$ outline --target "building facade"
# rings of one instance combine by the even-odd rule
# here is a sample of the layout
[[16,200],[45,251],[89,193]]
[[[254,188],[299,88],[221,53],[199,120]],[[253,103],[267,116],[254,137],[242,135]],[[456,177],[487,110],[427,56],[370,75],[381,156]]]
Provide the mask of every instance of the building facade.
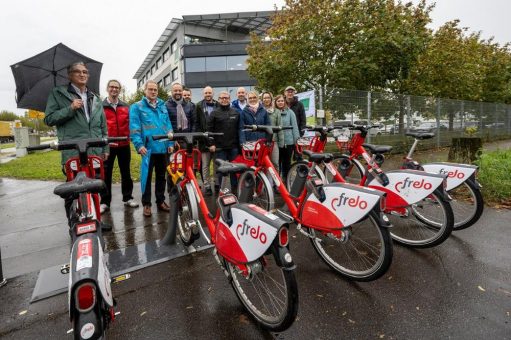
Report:
[[168,91],[172,83],[179,82],[192,90],[192,100],[196,102],[202,99],[202,89],[208,85],[213,87],[216,96],[220,91],[228,91],[234,100],[237,87],[244,86],[248,91],[255,86],[255,80],[248,75],[246,62],[247,56],[246,48],[249,41],[251,31],[262,36],[271,23],[272,10],[262,12],[250,12],[184,16],[180,19],[173,18],[134,75],[139,89],[149,80],[154,80]]

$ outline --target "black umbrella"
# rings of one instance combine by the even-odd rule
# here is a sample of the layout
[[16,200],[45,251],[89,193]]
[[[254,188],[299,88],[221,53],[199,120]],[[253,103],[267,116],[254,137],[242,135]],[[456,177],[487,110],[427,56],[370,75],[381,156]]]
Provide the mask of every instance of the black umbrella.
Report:
[[61,43],[37,55],[13,65],[11,67],[15,80],[16,86],[16,100],[18,108],[32,109],[44,112],[49,94],[55,86],[67,84],[69,83],[67,72],[68,65],[80,61],[84,62],[89,72],[88,88],[99,94],[99,85],[102,63],[98,62],[83,55],[73,50]]

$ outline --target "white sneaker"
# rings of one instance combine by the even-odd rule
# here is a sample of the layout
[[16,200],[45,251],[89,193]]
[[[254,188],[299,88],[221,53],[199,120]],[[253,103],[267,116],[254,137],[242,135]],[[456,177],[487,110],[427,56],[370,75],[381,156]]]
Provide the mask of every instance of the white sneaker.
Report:
[[100,214],[102,214],[109,210],[110,209],[108,205],[104,204],[101,204],[100,207]]
[[129,200],[125,202],[124,201],[124,205],[128,207],[135,208],[139,207],[139,203],[136,202],[132,199]]

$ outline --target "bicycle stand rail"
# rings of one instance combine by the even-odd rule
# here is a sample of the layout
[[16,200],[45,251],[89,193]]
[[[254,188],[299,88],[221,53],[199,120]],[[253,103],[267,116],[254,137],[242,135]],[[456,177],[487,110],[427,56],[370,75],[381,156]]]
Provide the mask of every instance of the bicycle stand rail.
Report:
[[[112,251],[106,254],[107,262],[112,278],[129,273],[164,262],[211,248],[212,246],[202,239],[195,241],[193,246],[187,247],[183,245],[178,241],[172,245],[164,245],[161,240],[150,241],[143,243]],[[32,303],[57,295],[67,292],[68,288],[69,273],[62,274],[62,268],[66,268],[67,264],[63,264],[44,269],[40,271],[33,292],[30,303]]]

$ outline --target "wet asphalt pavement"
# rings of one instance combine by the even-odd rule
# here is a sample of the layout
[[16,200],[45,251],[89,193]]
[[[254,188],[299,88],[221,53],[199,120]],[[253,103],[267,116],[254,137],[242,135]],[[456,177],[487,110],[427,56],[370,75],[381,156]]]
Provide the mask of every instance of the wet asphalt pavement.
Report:
[[[454,233],[443,245],[429,249],[415,250],[395,245],[393,262],[388,273],[375,282],[363,283],[350,282],[339,277],[321,262],[307,239],[292,229],[291,251],[295,259],[300,301],[298,318],[290,329],[280,334],[272,334],[258,328],[247,315],[209,250],[196,253],[133,272],[131,279],[113,285],[113,291],[118,303],[116,310],[120,312],[108,332],[109,339],[154,339],[161,338],[192,339],[483,339],[511,339],[511,211],[486,208],[484,215],[474,227]],[[39,269],[68,262],[69,243],[62,200],[51,193],[56,183],[4,179],[0,184],[0,241],[4,273],[9,283],[0,290],[0,337],[7,339],[70,339],[66,294],[29,304]],[[120,187],[114,185],[114,198],[111,211],[104,219],[114,225],[113,231],[105,235],[108,251],[161,238],[165,231],[167,214],[154,211],[152,218],[143,218],[141,209],[124,208],[119,196]]]

